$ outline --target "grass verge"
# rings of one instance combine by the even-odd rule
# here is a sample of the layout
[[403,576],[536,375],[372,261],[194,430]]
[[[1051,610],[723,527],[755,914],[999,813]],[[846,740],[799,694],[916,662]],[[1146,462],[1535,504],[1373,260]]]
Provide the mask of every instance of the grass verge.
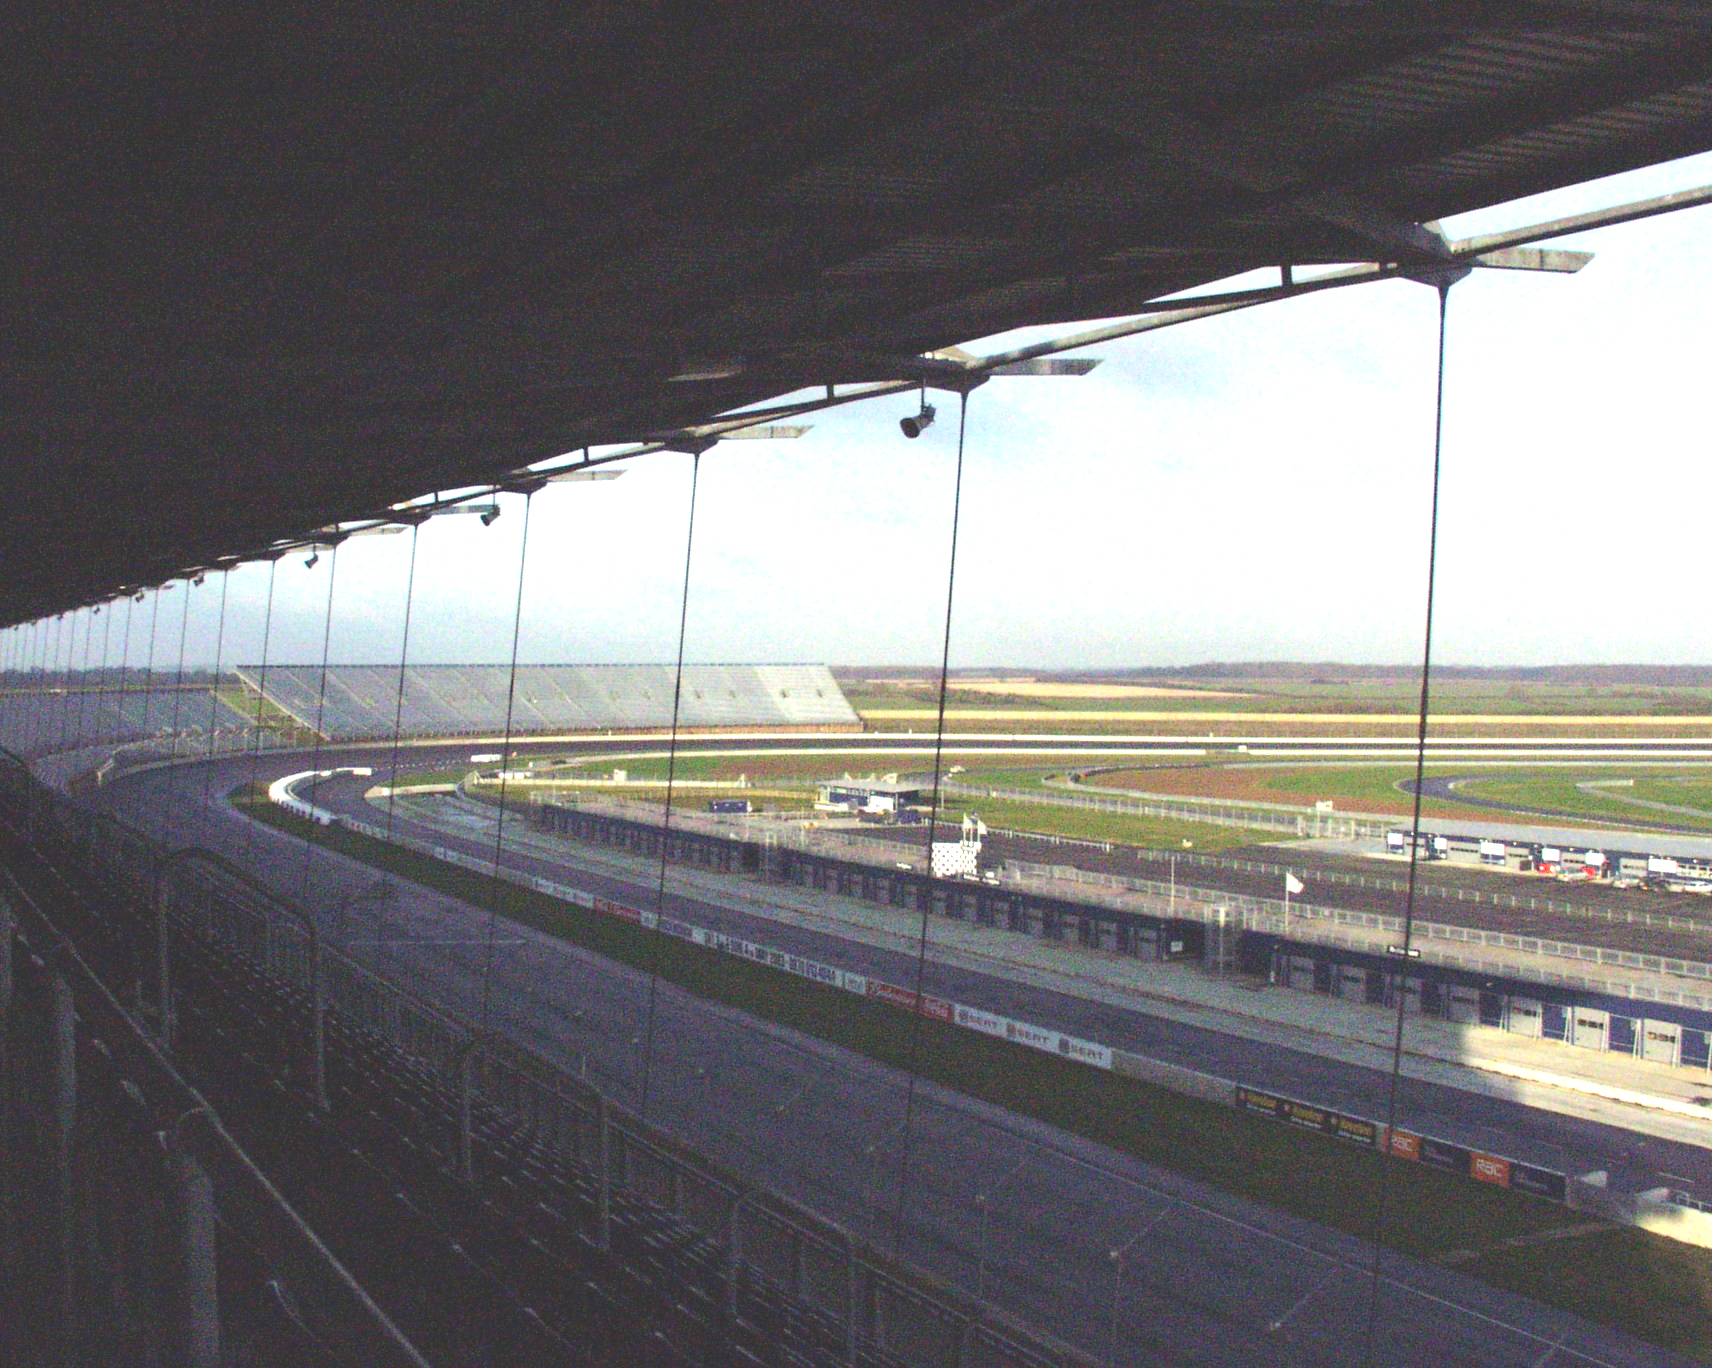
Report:
[[1155,818],[1051,803],[947,794],[943,799],[943,814],[956,822],[965,811],[979,816],[989,826],[1092,841],[1103,841],[1159,849],[1181,849],[1187,841],[1199,852],[1210,853],[1288,839],[1284,833],[1168,818]]
[[[919,1068],[926,1079],[1259,1202],[1352,1233],[1370,1237],[1382,1164],[1390,1165],[1384,1243],[1406,1255],[1428,1258],[1566,1224],[1567,1208],[1404,1163],[1140,1082],[923,1019]],[[912,1017],[897,1009],[589,912],[523,888],[340,828],[318,828],[317,844],[625,964],[651,970],[696,996],[728,1005],[897,1067],[908,1065]],[[1547,1245],[1489,1255],[1460,1267],[1487,1282],[1602,1322],[1705,1362],[1709,1354],[1709,1269],[1705,1252],[1637,1230],[1614,1227],[1576,1241],[1578,1257],[1551,1263]],[[262,791],[239,788],[231,798],[258,820],[301,836],[307,824],[267,802]]]

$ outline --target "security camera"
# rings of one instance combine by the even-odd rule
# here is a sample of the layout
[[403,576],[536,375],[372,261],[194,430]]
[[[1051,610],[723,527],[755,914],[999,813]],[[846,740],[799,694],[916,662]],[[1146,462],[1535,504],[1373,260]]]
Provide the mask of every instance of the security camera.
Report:
[[490,507],[479,515],[479,521],[484,527],[489,526],[500,516],[500,509],[497,504]]
[[319,551],[312,551],[311,555],[305,559],[304,564],[308,568],[314,568],[319,562]]
[[900,422],[900,428],[906,438],[913,439],[919,437],[922,431],[933,424],[936,410],[934,406],[924,403],[917,414],[903,418]]

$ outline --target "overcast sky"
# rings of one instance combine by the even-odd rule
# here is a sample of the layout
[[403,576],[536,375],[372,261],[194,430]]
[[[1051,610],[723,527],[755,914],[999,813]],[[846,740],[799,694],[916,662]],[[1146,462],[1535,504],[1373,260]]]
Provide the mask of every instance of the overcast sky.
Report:
[[[1092,349],[1103,365],[1084,379],[997,379],[971,396],[952,651],[953,666],[1104,667],[1258,658],[1401,662],[1420,654],[1433,412],[1436,294],[1423,286],[1393,281],[1294,300]],[[1708,543],[1709,209],[1703,208],[1557,241],[1598,255],[1578,276],[1479,271],[1451,291],[1436,660],[1472,664],[1707,661]],[[895,398],[816,415],[812,433],[797,442],[727,443],[704,457],[689,610],[690,659],[897,664],[938,661],[944,606],[958,400],[938,394],[939,422],[913,443],[896,426],[915,401]],[[647,456],[610,484],[553,486],[535,499],[521,633],[525,661],[664,661],[674,654],[690,459]],[[495,661],[508,657],[523,501],[510,495],[495,526],[444,518],[422,530],[410,644],[412,661]],[[410,535],[352,540],[340,551],[330,645],[335,661],[397,660]],[[1700,157],[1447,222],[1456,237],[1706,182],[1713,158]],[[278,566],[271,660],[319,661],[330,556],[311,571],[296,555]],[[259,659],[268,569],[257,564],[232,573],[222,661]],[[215,658],[219,577],[191,593],[187,659],[205,665]],[[176,662],[184,586],[162,596],[156,666]],[[145,660],[151,604],[137,607],[130,661]],[[118,613],[107,652],[117,662],[124,612]]]

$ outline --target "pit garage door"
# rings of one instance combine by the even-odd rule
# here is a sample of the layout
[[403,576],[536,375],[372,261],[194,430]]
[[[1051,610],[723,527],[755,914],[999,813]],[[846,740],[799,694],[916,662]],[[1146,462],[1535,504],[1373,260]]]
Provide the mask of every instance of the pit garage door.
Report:
[[1614,1014],[1608,1018],[1608,1050],[1634,1056],[1637,1052],[1637,1037],[1638,1019]]
[[1344,999],[1356,1002],[1363,1002],[1366,980],[1366,971],[1360,967],[1340,964],[1337,968],[1336,995]]
[[1478,1016],[1478,992],[1473,988],[1454,984],[1449,987],[1446,997],[1446,1017],[1451,1021],[1461,1023],[1474,1023]]
[[1310,991],[1314,988],[1314,961],[1308,957],[1292,956],[1289,960],[1289,986],[1294,989]]
[[1576,1007],[1572,1012],[1570,1043],[1586,1048],[1603,1050],[1607,1047],[1608,1024],[1608,1014],[1600,1010]]
[[1707,1069],[1709,1062],[1709,1032],[1690,1028],[1683,1028],[1680,1033],[1681,1037],[1680,1056],[1682,1065]]
[[1641,1054],[1644,1059],[1675,1065],[1679,1060],[1681,1031],[1679,1025],[1649,1019],[1642,1023],[1643,1030]]
[[1510,1000],[1510,1006],[1508,1018],[1508,1028],[1511,1032],[1538,1038],[1542,1033],[1542,1004],[1536,999],[1513,996]]

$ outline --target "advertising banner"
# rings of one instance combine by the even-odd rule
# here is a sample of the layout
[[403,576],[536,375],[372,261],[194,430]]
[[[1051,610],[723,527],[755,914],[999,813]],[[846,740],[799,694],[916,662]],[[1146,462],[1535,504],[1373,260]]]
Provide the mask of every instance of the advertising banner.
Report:
[[867,982],[868,995],[906,1010],[919,1011],[921,1015],[950,1024],[954,1020],[953,1004],[948,1001],[925,995],[918,1000],[917,995],[909,989],[880,980],[869,978]]
[[1422,1164],[1467,1176],[1470,1171],[1470,1153],[1467,1149],[1428,1137],[1420,1137],[1419,1160]]
[[595,912],[634,924],[642,924],[642,914],[637,910],[601,897],[597,897],[592,901]]
[[1059,1041],[1059,1054],[1078,1062],[1104,1069],[1112,1069],[1112,1050],[1105,1045],[1062,1034]]
[[1369,1148],[1376,1147],[1383,1128],[1371,1121],[1338,1113],[1330,1113],[1330,1132],[1335,1138]]
[[1513,1189],[1562,1203],[1567,1197],[1565,1175],[1554,1171],[1512,1161],[1510,1168],[1510,1185]]
[[1474,1151],[1470,1157],[1470,1176],[1476,1180],[1504,1187],[1511,1186],[1511,1161],[1502,1157]]
[[1238,1085],[1234,1094],[1238,1109],[1368,1147],[1377,1146],[1382,1128],[1370,1121],[1243,1085]]
[[992,1036],[1003,1038],[1007,1036],[1008,1020],[1003,1017],[960,1004],[954,1008],[954,1021],[959,1025]]
[[1007,1019],[1006,1026],[1006,1038],[1034,1048],[1057,1053],[1059,1046],[1059,1033],[1027,1023]]
[[1390,1153],[1398,1158],[1414,1162],[1421,1159],[1421,1137],[1411,1133],[1395,1130],[1390,1133],[1388,1148]]
[[1236,1089],[1236,1104],[1240,1110],[1251,1112],[1278,1119],[1282,1116],[1285,1099],[1244,1085],[1238,1085]]

